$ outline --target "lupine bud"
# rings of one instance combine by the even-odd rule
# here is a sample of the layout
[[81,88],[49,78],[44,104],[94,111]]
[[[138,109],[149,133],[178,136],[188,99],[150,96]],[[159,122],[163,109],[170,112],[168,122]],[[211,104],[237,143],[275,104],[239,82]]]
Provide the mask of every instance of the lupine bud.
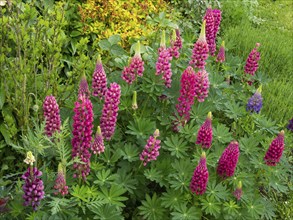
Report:
[[289,119],[289,125],[288,123],[287,129],[292,131],[293,133],[293,117],[290,121]]
[[221,10],[217,9],[213,9],[214,25],[214,37],[216,40],[216,38],[219,28],[222,17],[221,14]]
[[142,77],[143,75],[144,67],[144,63],[141,57],[140,52],[140,42],[138,41],[136,45],[134,57],[130,60],[130,62],[129,66],[125,67],[122,73],[122,79],[126,81],[128,84],[132,84],[133,82],[136,78],[138,76]]
[[146,166],[148,162],[153,161],[151,160],[156,160],[159,155],[160,143],[161,141],[156,138],[158,138],[160,134],[158,129],[156,129],[153,135],[149,137],[149,138],[142,153],[140,155],[140,159],[143,163],[144,166]]
[[260,86],[255,93],[249,100],[247,104],[246,110],[252,112],[254,112],[259,113],[262,107],[262,99],[263,101],[261,94],[262,87]]
[[102,135],[100,126],[98,126],[96,134],[94,140],[91,145],[91,150],[92,150],[94,154],[99,154],[103,152],[104,152],[105,147],[104,144],[103,136]]
[[176,106],[179,116],[180,116],[185,120],[183,121],[188,121],[190,117],[190,110],[193,104],[194,104],[195,90],[195,73],[192,67],[190,66],[186,68],[181,77],[181,82],[180,97],[178,98],[178,102],[179,102]]
[[220,47],[219,52],[216,59],[216,62],[220,62],[221,63],[225,61],[225,44],[223,40],[222,43]]
[[206,61],[207,60],[209,52],[209,48],[206,39],[206,31],[205,33],[206,20],[204,20],[202,24],[200,35],[197,41],[194,45],[194,47],[192,51],[192,58],[189,64],[195,68],[204,69],[206,64],[205,60]]
[[58,131],[59,132],[60,130],[61,120],[60,118],[59,107],[56,100],[54,96],[51,95],[46,97],[44,101],[43,106],[44,117],[46,121],[45,132],[48,137],[50,137],[52,136],[54,132]]
[[268,166],[276,166],[279,162],[281,157],[284,150],[284,131],[282,130],[275,139],[274,139],[270,145],[269,149],[268,149],[264,158],[265,162]]
[[115,131],[118,114],[119,107],[121,91],[120,85],[116,83],[111,83],[110,86],[107,91],[105,97],[105,101],[103,107],[102,114],[100,120],[100,125],[103,137],[107,140],[110,140]]
[[255,48],[251,51],[246,61],[246,66],[245,64],[244,70],[246,74],[254,75],[258,68],[258,62],[260,59],[260,52],[258,50],[260,43],[256,43],[256,44]]
[[92,78],[92,95],[95,96],[99,97],[101,100],[104,97],[107,89],[107,79],[106,74],[103,67],[100,54],[98,57],[96,65]]
[[29,152],[28,150],[26,158],[24,161],[25,163],[32,166],[35,161],[35,158],[30,150]]
[[196,144],[200,144],[202,147],[203,148],[209,149],[211,147],[212,141],[213,130],[212,129],[212,114],[213,113],[209,112],[207,117],[205,121],[201,127],[200,128],[198,132],[197,137]]
[[224,151],[221,156],[218,163],[217,170],[217,174],[223,178],[225,178],[233,176],[235,171],[239,156],[240,152],[239,151],[239,145],[237,141],[232,141]]
[[235,191],[234,190],[233,195],[238,199],[236,200],[240,200],[242,196],[243,193],[242,188],[242,183],[243,182],[239,181]]
[[137,101],[137,93],[135,90],[133,93],[132,105],[132,109],[135,110],[138,108]]
[[90,97],[90,93],[87,81],[85,74],[83,74],[80,81],[78,94],[80,95],[84,95],[88,98]]
[[64,169],[61,162],[60,164],[59,162],[58,168],[58,172],[57,177],[55,181],[54,189],[58,191],[54,192],[55,195],[62,194],[60,195],[64,196],[68,194],[68,186],[66,184],[66,177]]
[[209,52],[211,56],[215,56],[214,55],[216,48],[215,37],[214,18],[214,14],[212,9],[210,8],[212,7],[208,7],[206,11],[206,13],[204,17],[204,20],[206,20],[206,37],[209,49]]
[[196,195],[201,195],[205,193],[208,182],[209,173],[208,172],[206,161],[206,156],[204,152],[202,154],[198,165],[194,171],[192,179],[190,185],[190,189],[192,193],[196,193]]
[[179,29],[174,29],[172,33],[171,40],[170,39],[171,43],[171,48],[170,46],[169,51],[172,57],[179,58],[180,54],[179,50],[182,48],[182,41],[180,35]]
[[209,81],[208,74],[205,70],[199,70],[196,74],[195,91],[196,92],[195,96],[199,102],[203,102],[204,100],[208,95],[210,83]]
[[90,172],[90,160],[91,154],[89,151],[91,144],[91,139],[93,124],[93,107],[91,101],[84,95],[79,95],[78,100],[75,104],[73,120],[73,128],[72,149],[72,154],[73,160],[76,156],[84,163],[74,163],[73,167],[76,171],[74,177],[86,179],[86,177]]

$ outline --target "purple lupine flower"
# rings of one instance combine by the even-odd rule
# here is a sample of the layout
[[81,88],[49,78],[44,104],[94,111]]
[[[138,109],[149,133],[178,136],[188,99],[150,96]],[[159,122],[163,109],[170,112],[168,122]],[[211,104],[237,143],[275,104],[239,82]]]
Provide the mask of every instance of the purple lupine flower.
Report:
[[206,155],[204,151],[202,154],[198,165],[194,171],[192,179],[190,185],[190,189],[192,193],[196,193],[196,195],[201,195],[205,193],[208,182],[209,175],[206,162]]
[[245,64],[244,70],[246,74],[249,74],[253,76],[257,70],[259,65],[258,66],[258,62],[260,59],[260,52],[258,50],[260,43],[256,43],[256,44],[255,48],[251,51],[246,61],[246,66]]
[[225,43],[223,40],[222,43],[220,47],[219,52],[216,59],[216,62],[220,62],[221,63],[225,61]]
[[217,34],[219,29],[221,20],[222,18],[221,14],[221,10],[217,9],[213,9],[214,25],[214,38],[216,39]]
[[44,101],[43,106],[44,117],[46,121],[45,131],[46,135],[50,137],[52,136],[54,132],[58,131],[59,133],[61,123],[59,107],[56,100],[54,96],[51,95],[46,97]]
[[242,187],[242,183],[243,182],[239,181],[235,191],[234,190],[233,195],[238,199],[236,200],[240,200],[243,194]]
[[247,104],[246,110],[250,112],[256,112],[258,114],[260,111],[262,107],[262,103],[263,99],[261,95],[261,85],[254,94],[249,100]]
[[204,69],[206,64],[205,60],[206,61],[207,60],[209,52],[209,48],[206,39],[205,28],[206,24],[206,20],[204,20],[202,24],[200,35],[197,41],[194,45],[194,47],[192,51],[192,57],[190,62],[188,63],[195,68]]
[[115,83],[111,83],[110,86],[107,91],[105,97],[105,101],[103,107],[102,114],[100,120],[100,125],[103,137],[107,140],[110,140],[115,131],[118,114],[119,107],[118,106],[120,102],[121,89],[119,84]]
[[92,150],[94,154],[99,154],[103,152],[104,152],[105,147],[104,144],[103,136],[102,135],[100,126],[98,126],[96,134],[94,140],[91,145],[91,150]]
[[88,98],[89,98],[91,93],[90,94],[89,88],[85,74],[83,74],[80,81],[78,93],[80,95],[84,95]]
[[159,155],[160,143],[161,141],[156,138],[158,138],[160,134],[158,129],[156,129],[153,135],[149,137],[149,138],[146,145],[145,146],[143,151],[140,155],[140,160],[142,161],[144,166],[146,166],[148,162],[153,161],[151,160],[156,160]]
[[92,95],[95,96],[99,97],[101,100],[104,97],[107,89],[107,79],[106,74],[103,67],[100,54],[98,57],[96,65],[92,78]]
[[68,193],[68,186],[66,184],[66,178],[64,169],[61,162],[60,164],[59,162],[58,168],[57,179],[56,177],[54,188],[57,191],[53,193],[56,195],[61,194],[63,196],[67,195]]
[[182,117],[184,121],[188,121],[190,117],[190,110],[193,104],[194,104],[195,90],[195,73],[192,67],[188,66],[181,76],[181,83],[180,96],[178,99],[178,103],[176,106],[176,108],[180,117]]
[[166,87],[169,88],[171,87],[171,79],[172,73],[170,60],[171,62],[172,58],[172,57],[168,48],[166,48],[165,39],[165,31],[162,32],[161,42],[159,50],[159,55],[158,59],[156,63],[156,75],[160,75],[163,74],[162,79],[164,80],[165,84]]
[[196,74],[196,78],[195,89],[196,93],[195,96],[199,102],[203,102],[204,100],[208,95],[210,83],[209,81],[208,74],[205,70],[199,70]]
[[176,30],[174,29],[172,34],[170,42],[171,42],[171,48],[170,46],[169,51],[172,57],[174,57],[178,59],[180,55],[180,52],[179,51],[182,47],[182,42],[180,34],[178,27]]
[[207,117],[205,121],[200,128],[198,132],[197,137],[196,144],[200,144],[202,148],[210,149],[212,142],[213,129],[212,131],[212,114],[213,113],[209,112]]
[[224,151],[221,156],[218,162],[217,170],[217,174],[223,178],[225,178],[233,176],[235,171],[239,156],[240,152],[239,151],[239,145],[237,141],[232,141]]
[[276,166],[279,162],[281,157],[284,150],[284,130],[282,130],[278,135],[271,143],[269,149],[268,149],[264,158],[265,162],[268,166]]
[[122,79],[126,81],[128,84],[132,84],[133,82],[136,78],[138,76],[142,77],[143,75],[144,67],[144,63],[141,57],[140,52],[140,42],[138,41],[136,45],[135,53],[134,57],[130,60],[130,62],[129,66],[125,67],[122,73]]
[[215,35],[214,20],[214,16],[213,9],[210,8],[212,7],[208,7],[206,11],[206,13],[204,17],[204,20],[206,20],[206,35],[207,43],[209,48],[209,52],[211,56],[214,56],[214,54],[216,50]]
[[287,129],[293,132],[293,117],[290,121],[289,119],[289,125],[288,123]]
[[72,144],[72,155],[73,159],[76,157],[82,161],[83,163],[74,162],[73,168],[76,170],[74,176],[76,178],[83,178],[85,181],[87,176],[90,172],[90,160],[91,154],[89,150],[91,143],[91,138],[93,126],[93,107],[91,102],[86,95],[79,94],[78,100],[75,104],[73,120],[73,137],[71,142]]

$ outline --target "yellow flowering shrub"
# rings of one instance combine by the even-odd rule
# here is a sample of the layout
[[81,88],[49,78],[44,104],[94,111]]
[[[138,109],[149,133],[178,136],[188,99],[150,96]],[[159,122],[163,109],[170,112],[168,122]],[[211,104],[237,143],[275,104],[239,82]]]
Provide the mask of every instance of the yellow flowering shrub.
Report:
[[134,38],[138,38],[141,36],[147,36],[153,31],[153,27],[146,22],[147,16],[153,14],[159,14],[159,12],[166,11],[168,6],[166,2],[162,0],[106,0],[87,0],[85,3],[79,6],[79,12],[81,16],[81,21],[83,24],[83,30],[84,34],[89,34],[93,33],[97,35],[97,40],[108,38],[113,35],[118,34],[121,36],[123,45],[128,43],[129,39]]

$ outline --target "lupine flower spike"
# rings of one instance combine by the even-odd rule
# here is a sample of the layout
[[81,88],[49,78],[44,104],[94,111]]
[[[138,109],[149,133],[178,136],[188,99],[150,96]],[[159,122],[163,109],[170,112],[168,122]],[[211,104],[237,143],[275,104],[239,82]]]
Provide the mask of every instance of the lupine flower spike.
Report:
[[195,97],[197,98],[198,102],[204,102],[205,99],[208,95],[210,83],[209,81],[208,74],[205,70],[200,70],[196,73],[195,82]]
[[178,29],[174,29],[172,33],[170,43],[171,41],[171,47],[169,49],[171,55],[177,59],[179,58],[180,54],[179,50],[182,48],[182,41],[180,35],[179,29],[177,28]]
[[25,160],[23,161],[28,164],[29,164],[29,168],[27,170],[22,176],[22,178],[25,182],[22,188],[24,192],[23,198],[24,200],[24,206],[32,206],[34,210],[36,210],[40,203],[40,202],[44,197],[44,188],[43,181],[39,178],[42,174],[43,173],[36,168],[38,167],[33,167],[33,163],[35,162],[35,159],[31,151],[29,151]]
[[63,167],[62,163],[59,163],[58,168],[58,172],[54,187],[54,189],[57,191],[53,193],[56,195],[61,194],[63,196],[67,195],[68,193],[68,186],[66,184],[66,173],[64,168]]
[[223,40],[222,43],[220,47],[219,52],[216,59],[216,62],[220,62],[221,63],[225,61],[225,43]]
[[293,132],[293,117],[290,121],[289,119],[289,125],[288,123],[287,129]]
[[257,70],[259,65],[258,66],[258,62],[260,59],[260,52],[258,50],[260,43],[256,43],[256,44],[255,48],[251,51],[246,61],[246,66],[245,64],[244,70],[246,74],[249,74],[253,76]]
[[263,86],[260,86],[255,93],[249,100],[247,104],[246,110],[250,112],[254,112],[258,114],[260,111],[262,107],[262,103],[263,99],[261,95],[262,87]]
[[83,74],[80,81],[78,93],[80,95],[84,95],[88,98],[90,97],[90,93],[87,81],[85,74]]
[[211,56],[214,56],[216,50],[215,35],[215,25],[213,9],[209,6],[206,11],[206,13],[204,17],[204,20],[206,20],[206,35],[207,43],[209,48],[209,52]]
[[93,107],[91,102],[85,94],[79,94],[77,103],[76,101],[75,103],[73,121],[73,137],[71,142],[72,144],[72,155],[73,159],[76,157],[84,163],[79,163],[75,162],[73,166],[76,171],[73,177],[79,178],[83,178],[85,181],[87,176],[90,172],[90,161],[91,153],[88,151],[91,145],[93,122]]
[[225,179],[225,178],[233,176],[236,168],[240,152],[239,149],[239,145],[237,141],[232,141],[224,151],[221,156],[218,163],[217,170],[217,174],[223,178]]
[[235,191],[234,190],[233,195],[238,199],[236,200],[240,200],[243,194],[242,187],[242,183],[243,182],[239,181]]
[[205,28],[206,24],[206,20],[204,20],[202,24],[200,35],[197,41],[194,45],[194,47],[192,51],[192,57],[190,62],[189,63],[192,67],[196,68],[203,69],[205,68],[206,62],[205,61],[207,60],[209,52],[209,48],[206,39],[206,33]]
[[213,9],[214,25],[214,38],[216,39],[217,34],[219,29],[221,20],[222,18],[221,14],[221,10],[217,9]]
[[106,74],[103,67],[100,54],[98,57],[96,65],[92,78],[92,95],[100,98],[101,100],[104,97],[107,89],[107,81]]
[[284,150],[284,130],[282,130],[278,135],[272,142],[269,147],[264,158],[265,163],[269,166],[276,166],[279,162],[281,158],[282,154]]
[[103,137],[107,140],[110,140],[115,131],[118,114],[120,99],[121,92],[121,88],[119,84],[115,83],[111,83],[110,86],[107,91],[105,97],[105,101],[103,106],[102,113],[100,120],[100,125]]
[[50,95],[51,96],[46,96],[46,97],[43,104],[43,109],[45,121],[46,121],[45,132],[48,137],[50,137],[52,136],[54,132],[58,131],[59,133],[61,123],[59,107],[56,100],[54,96]]
[[206,161],[206,155],[204,151],[202,154],[198,165],[194,171],[192,179],[190,185],[190,189],[192,193],[196,193],[196,195],[201,195],[205,193],[208,181],[209,174],[208,171]]
[[156,63],[156,75],[162,75],[163,73],[162,79],[164,80],[165,84],[166,87],[169,88],[171,87],[171,75],[172,77],[171,65],[170,61],[172,60],[172,56],[171,56],[169,51],[166,47],[165,38],[165,31],[163,31],[162,34],[161,38],[161,42],[159,50],[159,55],[158,60]]
[[132,109],[135,110],[138,108],[137,101],[137,93],[135,90],[133,93],[132,105]]
[[212,114],[213,113],[209,112],[207,117],[205,121],[201,127],[200,128],[198,132],[197,137],[196,144],[200,144],[202,147],[203,148],[209,149],[211,147],[212,141],[213,130],[212,129]]
[[103,136],[102,135],[100,126],[98,126],[96,134],[94,140],[91,145],[91,149],[94,154],[99,154],[103,152],[104,152],[105,147],[104,144]]
[[128,84],[132,84],[133,82],[136,78],[138,76],[142,77],[143,75],[144,67],[144,63],[141,57],[140,52],[140,42],[138,41],[136,45],[134,57],[130,59],[130,63],[129,66],[125,67],[122,73],[122,79],[128,83]]
[[143,151],[140,155],[140,160],[142,161],[144,166],[146,166],[148,162],[153,161],[151,160],[156,160],[159,155],[160,143],[161,141],[156,138],[158,138],[160,134],[158,129],[156,129],[153,135],[149,137],[149,138],[146,145],[145,146]]

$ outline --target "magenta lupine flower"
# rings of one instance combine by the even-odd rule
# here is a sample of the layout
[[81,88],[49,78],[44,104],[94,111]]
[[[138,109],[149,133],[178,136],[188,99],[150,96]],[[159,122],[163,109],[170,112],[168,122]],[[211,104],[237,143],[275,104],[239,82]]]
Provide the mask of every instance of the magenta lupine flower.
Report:
[[196,92],[195,96],[199,102],[203,102],[204,100],[208,95],[210,83],[209,81],[208,74],[205,70],[199,70],[196,74],[195,90]]
[[81,160],[84,164],[75,162],[73,166],[75,170],[74,178],[83,178],[84,181],[87,175],[89,175],[90,171],[90,160],[91,154],[89,150],[91,143],[91,138],[93,126],[93,107],[91,101],[84,95],[79,95],[78,100],[75,104],[73,120],[73,128],[72,149],[72,155],[73,159],[76,157]]
[[258,62],[260,59],[260,52],[258,50],[260,43],[256,43],[256,44],[255,48],[251,51],[246,61],[246,66],[245,64],[244,70],[246,74],[254,75],[258,68]]
[[45,131],[46,135],[50,137],[52,136],[54,132],[58,131],[59,133],[61,123],[59,107],[56,100],[54,96],[51,95],[46,97],[44,101],[43,106],[44,117],[46,121]]
[[213,9],[214,25],[214,38],[216,39],[217,34],[219,29],[221,20],[222,18],[221,14],[221,10],[217,9]]
[[192,67],[190,66],[186,68],[181,77],[181,83],[180,96],[178,99],[178,103],[176,106],[179,116],[181,116],[182,117],[184,121],[188,121],[190,117],[190,110],[193,104],[194,104],[195,90],[195,73]]
[[159,155],[160,143],[161,141],[156,138],[158,138],[160,134],[158,129],[156,129],[153,135],[149,137],[149,138],[146,145],[145,146],[143,151],[140,155],[140,160],[142,161],[144,166],[146,166],[148,162],[153,161],[151,160],[156,160]]
[[88,98],[90,97],[90,93],[87,81],[85,74],[83,74],[80,81],[78,93],[80,95],[84,95]]
[[206,36],[205,31],[206,21],[204,20],[202,24],[200,35],[197,41],[194,45],[194,47],[192,51],[192,57],[190,62],[188,63],[195,68],[204,69],[206,64],[205,60],[206,61],[207,60],[209,52],[209,48],[206,40]]
[[103,107],[102,114],[100,120],[100,125],[103,137],[107,140],[110,140],[115,131],[118,114],[119,107],[118,106],[120,102],[121,89],[119,84],[115,83],[111,83],[110,86],[107,91],[105,97],[105,101]]
[[104,152],[105,147],[104,144],[103,136],[102,135],[100,126],[98,126],[96,134],[94,140],[91,145],[91,150],[92,150],[94,154],[99,154],[103,152]]
[[279,162],[281,157],[284,150],[284,131],[282,130],[278,135],[271,143],[269,149],[268,149],[264,158],[265,162],[268,166],[276,166]]
[[211,56],[214,56],[214,54],[216,50],[215,35],[214,20],[214,16],[213,9],[210,8],[212,7],[208,7],[206,11],[206,13],[204,17],[204,20],[206,20],[206,35],[207,43],[209,48],[209,52]]
[[66,178],[64,169],[61,163],[59,163],[58,168],[57,179],[56,177],[54,188],[57,191],[53,193],[56,195],[61,194],[63,196],[67,195],[68,193],[68,186],[66,184]]
[[170,42],[171,42],[171,48],[170,46],[169,51],[172,57],[175,57],[177,59],[179,58],[180,54],[179,50],[182,48],[182,42],[180,34],[179,29],[174,29],[172,34]]
[[220,62],[221,63],[225,61],[225,44],[223,40],[222,43],[220,47],[219,52],[216,59],[216,62]]
[[200,144],[202,148],[210,149],[212,142],[213,129],[212,131],[212,114],[213,113],[209,112],[207,117],[205,121],[200,128],[198,132],[197,137],[196,144]]
[[190,189],[192,193],[196,193],[196,195],[201,195],[205,193],[208,182],[209,173],[208,172],[206,161],[206,156],[204,151],[202,154],[198,165],[194,171],[192,179],[190,185]]
[[240,200],[243,194],[242,187],[242,183],[240,180],[236,188],[236,189],[233,193],[233,195],[238,199],[236,200]]
[[106,74],[103,67],[100,54],[98,57],[96,65],[92,78],[92,95],[95,96],[100,97],[98,98],[103,99],[107,89],[107,79]]
[[142,77],[143,75],[144,67],[144,63],[141,57],[140,52],[140,42],[138,41],[136,45],[135,53],[134,57],[130,60],[130,62],[129,66],[125,67],[122,73],[122,79],[126,81],[128,84],[132,84],[133,82],[136,78],[138,76]]
[[218,163],[217,170],[217,174],[223,178],[225,178],[233,176],[235,171],[239,156],[240,152],[239,149],[239,145],[237,141],[232,141],[224,151],[221,156]]

